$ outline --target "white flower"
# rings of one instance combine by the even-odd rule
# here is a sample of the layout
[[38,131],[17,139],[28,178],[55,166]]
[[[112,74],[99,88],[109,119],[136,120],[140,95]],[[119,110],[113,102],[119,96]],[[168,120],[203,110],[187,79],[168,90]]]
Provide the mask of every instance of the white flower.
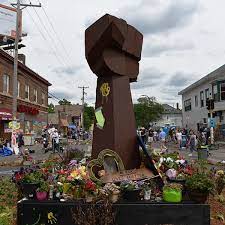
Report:
[[164,160],[164,158],[162,156],[159,161],[160,164],[162,164]]
[[167,163],[175,161],[171,158],[169,157],[165,159],[167,160],[166,161]]

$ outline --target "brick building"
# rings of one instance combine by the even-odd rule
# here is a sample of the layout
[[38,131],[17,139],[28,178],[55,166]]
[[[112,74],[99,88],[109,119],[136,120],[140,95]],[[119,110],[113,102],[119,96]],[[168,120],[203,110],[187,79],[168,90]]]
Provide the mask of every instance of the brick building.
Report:
[[[17,118],[20,123],[20,129],[26,134],[40,134],[43,127],[47,125],[48,115],[47,111],[48,109],[48,88],[51,84],[45,79],[33,71],[25,65],[25,58],[23,61],[18,63],[18,89],[17,106],[18,104],[17,113]],[[13,83],[13,70],[14,58],[2,50],[0,48],[0,138],[10,138],[10,132],[9,123],[12,118],[12,105]]]

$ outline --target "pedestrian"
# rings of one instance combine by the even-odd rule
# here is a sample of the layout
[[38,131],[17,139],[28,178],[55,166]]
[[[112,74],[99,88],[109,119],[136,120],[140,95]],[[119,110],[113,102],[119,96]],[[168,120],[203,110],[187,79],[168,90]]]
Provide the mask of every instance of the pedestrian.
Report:
[[179,128],[176,133],[176,137],[178,145],[178,149],[181,150],[182,144],[181,146],[182,142],[182,133]]
[[189,140],[190,152],[189,156],[192,156],[194,150],[195,152],[196,150],[196,136],[193,131],[190,131],[190,139]]
[[23,150],[24,146],[24,137],[22,132],[21,131],[18,135],[18,139],[17,139],[19,151],[20,155],[24,155],[24,148]]
[[59,148],[59,134],[56,128],[53,135],[53,152],[54,154],[56,149],[58,152]]
[[144,144],[146,144],[146,132],[144,127],[142,128],[141,129],[141,138]]
[[152,129],[150,129],[148,135],[148,142],[151,149],[152,147],[152,145],[154,134]]
[[158,134],[156,130],[154,130],[153,133],[154,136],[153,137],[154,141],[157,142],[157,138]]
[[162,151],[168,150],[167,149],[167,147],[165,146],[166,136],[165,130],[164,132],[162,128],[161,131],[159,134],[159,138],[161,145],[160,147]]

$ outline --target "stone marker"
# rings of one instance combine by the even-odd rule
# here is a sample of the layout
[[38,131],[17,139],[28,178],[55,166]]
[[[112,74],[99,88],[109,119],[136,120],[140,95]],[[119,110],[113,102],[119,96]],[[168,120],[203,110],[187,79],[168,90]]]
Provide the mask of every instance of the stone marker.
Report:
[[96,158],[102,149],[110,149],[116,152],[121,158],[126,169],[140,168],[140,158],[137,140],[136,127],[130,88],[130,82],[136,82],[139,71],[139,62],[141,58],[141,52],[142,48],[143,36],[140,32],[123,20],[110,15],[106,14],[85,30],[85,52],[87,61],[92,71],[97,75],[96,104],[96,119],[93,136],[92,158]]

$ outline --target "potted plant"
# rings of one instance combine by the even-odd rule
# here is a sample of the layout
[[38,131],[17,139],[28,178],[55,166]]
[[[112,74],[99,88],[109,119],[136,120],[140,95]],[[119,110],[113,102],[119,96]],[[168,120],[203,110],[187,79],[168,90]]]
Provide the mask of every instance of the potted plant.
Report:
[[197,203],[205,203],[207,199],[209,194],[213,189],[214,186],[213,181],[209,176],[207,173],[195,173],[191,176],[187,177],[185,185],[190,199]]
[[182,185],[177,183],[168,183],[170,184],[166,184],[163,188],[163,200],[167,202],[176,203],[178,203],[182,201]]
[[47,200],[48,195],[49,187],[48,183],[46,181],[42,180],[40,183],[39,187],[36,192],[36,196],[39,201]]
[[145,201],[146,200],[147,201],[151,199],[151,185],[148,183],[144,183],[142,187],[143,191],[143,196]]
[[24,174],[23,178],[22,178],[20,183],[22,192],[25,197],[29,198],[33,198],[35,196],[35,192],[39,186],[39,182],[41,175],[39,172],[35,171],[32,172],[28,172]]
[[123,193],[123,197],[125,200],[132,201],[136,201],[140,200],[141,185],[143,185],[143,183],[142,182],[132,181],[122,181],[120,185],[120,188]]

